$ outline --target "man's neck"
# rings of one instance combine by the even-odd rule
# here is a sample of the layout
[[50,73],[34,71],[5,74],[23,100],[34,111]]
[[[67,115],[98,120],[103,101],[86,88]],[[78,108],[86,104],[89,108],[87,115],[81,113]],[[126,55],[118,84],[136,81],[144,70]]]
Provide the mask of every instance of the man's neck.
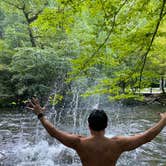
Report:
[[105,134],[105,130],[99,131],[90,130],[92,136],[95,137],[104,137]]

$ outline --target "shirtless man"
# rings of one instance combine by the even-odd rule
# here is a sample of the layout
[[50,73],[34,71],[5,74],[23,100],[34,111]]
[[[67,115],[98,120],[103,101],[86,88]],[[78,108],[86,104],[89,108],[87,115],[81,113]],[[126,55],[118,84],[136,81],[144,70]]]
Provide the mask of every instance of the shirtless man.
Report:
[[43,113],[44,109],[40,105],[37,99],[33,99],[29,102],[30,106],[28,108],[32,110],[36,114],[40,120],[42,124],[50,135],[60,141],[64,145],[73,149],[77,152],[82,162],[83,166],[115,166],[118,159],[123,152],[133,150],[139,147],[144,144],[149,142],[159,134],[161,130],[165,127],[166,123],[166,113],[160,113],[160,118],[159,122],[149,129],[143,133],[132,136],[118,136],[111,138],[104,137],[105,133],[105,128],[107,127],[107,123],[108,119],[106,113],[102,110],[94,110],[90,115],[88,119],[89,127],[91,135],[87,137],[83,137],[61,131],[54,127],[52,123],[47,120]]

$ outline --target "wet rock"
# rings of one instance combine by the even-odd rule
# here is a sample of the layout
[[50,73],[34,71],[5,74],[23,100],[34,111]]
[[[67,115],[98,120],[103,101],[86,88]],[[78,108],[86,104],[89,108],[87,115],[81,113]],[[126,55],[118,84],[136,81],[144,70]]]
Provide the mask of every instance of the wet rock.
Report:
[[145,102],[148,104],[159,104],[166,105],[166,94],[153,94],[147,97],[145,97]]

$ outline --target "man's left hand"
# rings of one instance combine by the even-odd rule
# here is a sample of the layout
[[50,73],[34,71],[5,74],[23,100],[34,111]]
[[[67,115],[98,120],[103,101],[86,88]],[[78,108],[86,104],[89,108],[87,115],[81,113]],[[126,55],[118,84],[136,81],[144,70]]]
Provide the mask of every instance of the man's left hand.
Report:
[[44,112],[45,108],[43,107],[41,107],[41,106],[38,99],[37,98],[33,98],[30,100],[29,101],[26,108],[33,111],[36,115],[40,115],[39,114]]

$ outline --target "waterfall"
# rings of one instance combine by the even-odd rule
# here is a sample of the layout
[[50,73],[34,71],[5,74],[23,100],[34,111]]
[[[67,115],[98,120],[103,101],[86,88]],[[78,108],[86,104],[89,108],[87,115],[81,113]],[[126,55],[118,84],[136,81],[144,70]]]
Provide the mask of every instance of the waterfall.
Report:
[[79,89],[76,87],[72,89],[73,97],[73,98],[70,105],[71,105],[71,109],[73,117],[73,133],[75,133],[77,120],[77,115],[79,103]]

